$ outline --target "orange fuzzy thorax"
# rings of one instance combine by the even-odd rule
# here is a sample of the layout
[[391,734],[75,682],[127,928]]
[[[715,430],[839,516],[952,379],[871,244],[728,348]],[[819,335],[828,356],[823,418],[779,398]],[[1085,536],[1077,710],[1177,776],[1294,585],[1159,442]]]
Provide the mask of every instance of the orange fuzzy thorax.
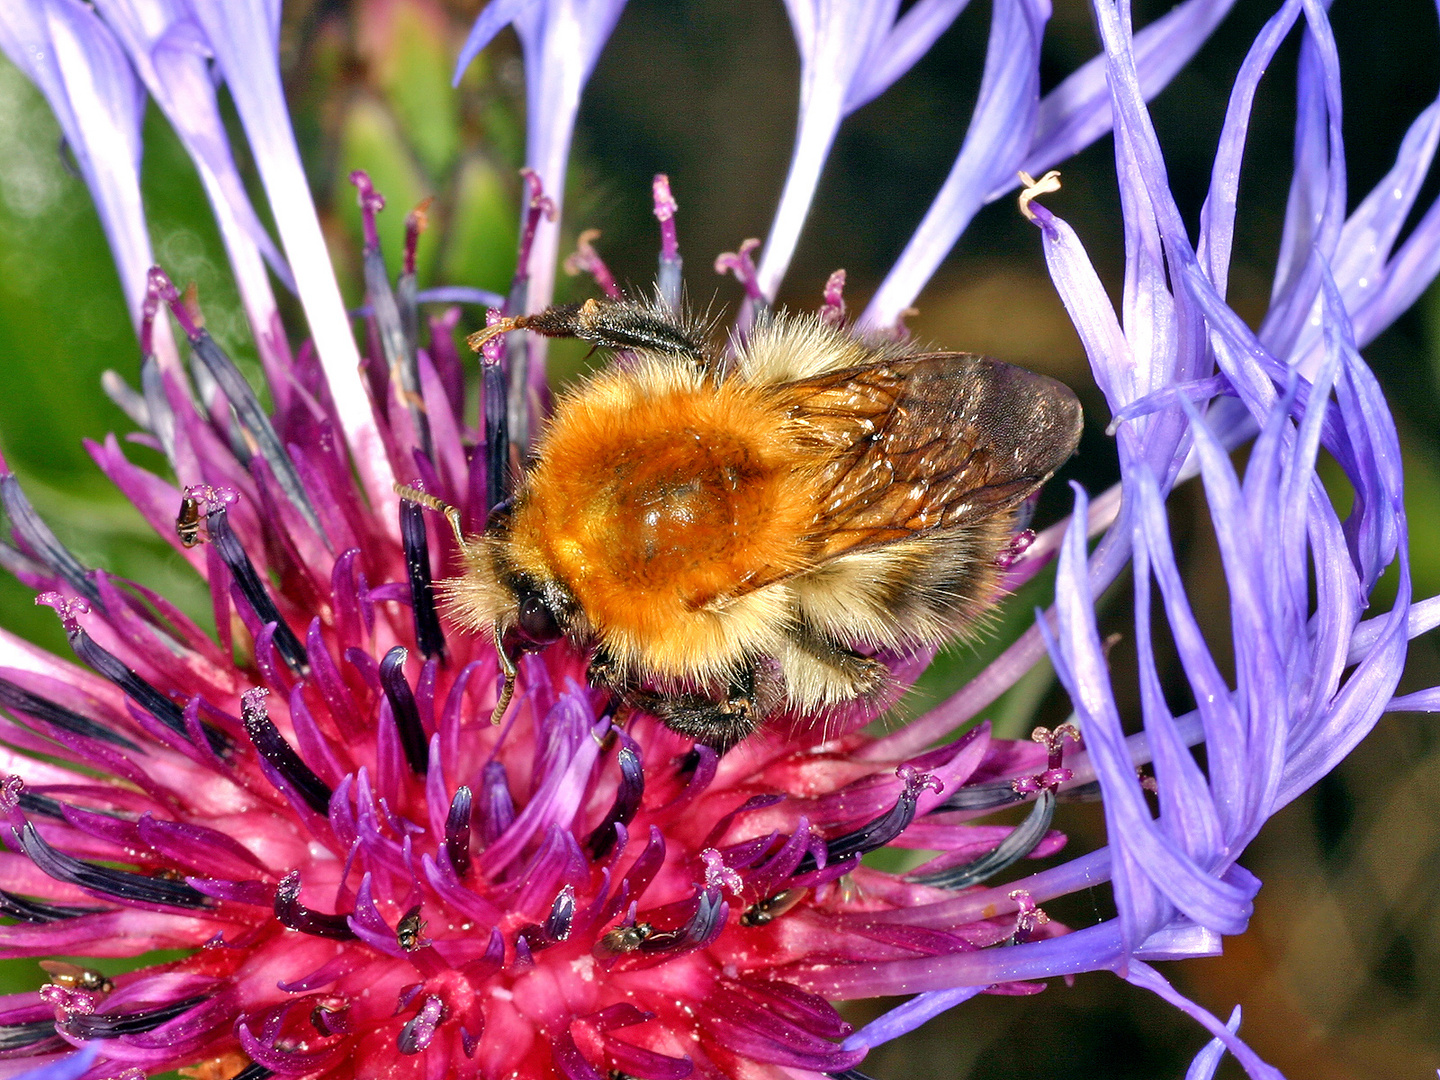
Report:
[[625,666],[657,676],[723,675],[746,651],[766,644],[762,636],[782,632],[791,618],[756,588],[809,564],[814,554],[816,456],[798,444],[785,410],[766,390],[737,379],[720,381],[668,364],[600,376],[573,393],[556,412],[517,503],[509,540],[516,567],[542,579],[558,579],[572,591],[598,636]]

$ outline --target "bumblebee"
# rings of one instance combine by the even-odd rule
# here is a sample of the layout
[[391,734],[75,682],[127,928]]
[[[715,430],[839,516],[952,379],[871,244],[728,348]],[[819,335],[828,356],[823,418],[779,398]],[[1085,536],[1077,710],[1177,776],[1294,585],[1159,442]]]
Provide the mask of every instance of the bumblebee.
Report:
[[466,628],[493,633],[508,672],[519,654],[563,640],[590,653],[589,678],[677,732],[724,752],[774,714],[816,718],[845,703],[878,700],[890,679],[875,651],[935,645],[971,628],[996,599],[1002,572],[996,558],[1011,540],[1017,508],[1075,451],[1083,417],[1073,392],[1052,379],[972,354],[925,351],[910,343],[863,337],[810,316],[780,314],[759,323],[729,357],[709,343],[702,328],[657,303],[591,300],[503,320],[470,337],[472,348],[510,329],[578,339],[626,355],[560,398],[509,504],[493,512],[482,535],[459,537],[464,572],[438,586],[452,616]]

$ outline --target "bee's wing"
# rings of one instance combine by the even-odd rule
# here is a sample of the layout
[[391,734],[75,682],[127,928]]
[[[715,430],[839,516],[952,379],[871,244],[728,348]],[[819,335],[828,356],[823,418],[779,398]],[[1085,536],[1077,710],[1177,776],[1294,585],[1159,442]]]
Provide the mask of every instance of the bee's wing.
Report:
[[970,354],[935,353],[882,361],[776,387],[802,440],[815,448],[823,460],[818,488],[822,492],[814,537],[816,564],[847,552],[931,533],[959,529],[1014,507],[1049,477],[1075,450],[1081,430],[1081,408],[1072,390],[1050,378]]

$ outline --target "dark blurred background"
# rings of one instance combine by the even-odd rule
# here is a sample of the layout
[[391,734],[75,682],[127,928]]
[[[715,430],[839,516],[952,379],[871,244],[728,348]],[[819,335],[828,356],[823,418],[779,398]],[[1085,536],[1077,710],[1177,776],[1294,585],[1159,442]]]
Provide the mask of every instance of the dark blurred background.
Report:
[[[1163,966],[1183,991],[1223,1018],[1242,1004],[1244,1038],[1292,1079],[1424,1076],[1440,1065],[1440,918],[1436,917],[1440,751],[1429,716],[1389,715],[1337,771],[1275,818],[1242,861],[1265,881],[1248,935],[1228,940],[1225,957]],[[405,210],[436,196],[420,255],[421,284],[470,284],[504,291],[513,265],[523,132],[523,73],[514,36],[506,31],[451,93],[447,76],[479,0],[286,3],[283,58],[295,121],[348,299],[358,298],[358,216],[347,172],[365,167],[389,199],[381,233],[395,262]],[[647,288],[658,248],[649,185],[656,171],[670,174],[692,302],[734,310],[740,288],[712,274],[713,256],[767,232],[792,149],[799,61],[779,0],[631,0],[584,98],[569,182],[563,251],[581,228],[602,228],[598,247],[621,282]],[[57,126],[28,82],[0,60],[0,446],[43,515],[83,559],[165,591],[203,622],[210,607],[186,569],[99,476],[80,443],[130,426],[99,390],[99,372],[112,367],[134,381],[138,358],[110,258],[83,185],[63,167]],[[844,266],[850,309],[860,310],[912,232],[951,166],[974,103],[991,11],[977,0],[915,69],[843,125],[780,301],[814,308],[828,273]],[[1149,994],[1097,973],[1028,998],[980,997],[869,1058],[864,1070],[881,1078],[1179,1077],[1204,1038],[1197,1026]],[[944,347],[983,352],[1048,372],[1076,387],[1088,410],[1088,435],[1066,474],[1096,493],[1116,478],[1104,404],[1043,266],[1038,235],[1007,198],[982,212],[920,299],[912,331]],[[1337,0],[1331,13],[1344,69],[1345,131],[1352,207],[1388,169],[1407,125],[1440,91],[1440,26],[1426,0]],[[1440,593],[1440,294],[1434,290],[1365,352],[1389,394],[1405,443],[1416,596]],[[258,365],[193,168],[153,108],[146,127],[145,191],[157,256],[178,281],[196,281],[210,330],[258,380]],[[1265,313],[1291,167],[1297,38],[1294,34],[1262,84],[1250,131],[1229,297],[1252,325]],[[1274,0],[1239,0],[1228,21],[1152,106],[1174,193],[1192,230],[1197,222],[1232,78]],[[1076,228],[1113,296],[1118,296],[1124,254],[1110,140],[1063,166],[1064,189],[1044,201]],[[1192,484],[1171,502],[1192,595],[1217,655],[1227,655],[1227,597],[1202,495]],[[1097,51],[1088,6],[1060,0],[1045,37],[1045,90]],[[1064,718],[1069,705],[1043,669],[987,712],[1007,735]],[[65,653],[56,619],[9,579],[0,584],[0,623]],[[1004,638],[946,656],[905,707],[914,712],[975,670]],[[1105,842],[1098,805],[1065,805],[1057,820],[1077,853]],[[1114,911],[1106,889],[1047,908],[1057,919],[1084,926]],[[1403,691],[1440,683],[1440,656],[1431,638],[1414,642]],[[1101,603],[1108,629],[1127,635],[1130,597],[1122,581]],[[557,342],[554,369],[565,378],[582,370],[585,350]],[[1123,638],[1110,657],[1122,689],[1134,656]],[[1052,484],[1041,524],[1068,507],[1069,492]],[[1038,593],[1008,604],[1006,623],[1024,625]],[[1165,673],[1176,706],[1184,706],[1184,683],[1172,658]],[[1146,23],[1170,5],[1137,1],[1136,24]],[[14,984],[37,983],[34,965],[10,965]],[[560,297],[588,295],[588,280],[561,281]],[[881,1011],[869,1005],[850,1010],[857,1024]]]

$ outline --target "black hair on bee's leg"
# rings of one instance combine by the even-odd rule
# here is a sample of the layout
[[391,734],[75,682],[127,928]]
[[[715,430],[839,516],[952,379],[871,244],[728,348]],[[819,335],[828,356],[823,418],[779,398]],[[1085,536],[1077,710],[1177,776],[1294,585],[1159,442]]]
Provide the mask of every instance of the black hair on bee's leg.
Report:
[[600,301],[593,298],[578,304],[558,305],[516,320],[517,327],[530,330],[545,336],[577,338],[611,350],[643,349],[664,354],[709,360],[709,348],[706,342],[672,313],[647,303],[627,301]]
[[610,688],[629,706],[652,715],[673,731],[710,747],[722,755],[760,726],[767,714],[761,703],[768,695],[756,683],[765,681],[763,675],[758,678],[754,664],[744,667],[726,689],[725,695],[719,699],[700,693],[669,694],[652,690],[622,676],[615,661],[602,646],[595,651],[586,672],[590,685]]
[[593,651],[587,666],[587,682],[592,687],[608,689],[617,694],[623,695],[627,687],[621,675],[619,666],[614,657],[604,645],[599,645]]
[[702,694],[652,695],[655,701],[645,707],[672,730],[710,747],[722,755],[756,730],[766,716],[757,694],[756,672],[753,666],[746,666],[731,683],[724,697],[717,699]]

